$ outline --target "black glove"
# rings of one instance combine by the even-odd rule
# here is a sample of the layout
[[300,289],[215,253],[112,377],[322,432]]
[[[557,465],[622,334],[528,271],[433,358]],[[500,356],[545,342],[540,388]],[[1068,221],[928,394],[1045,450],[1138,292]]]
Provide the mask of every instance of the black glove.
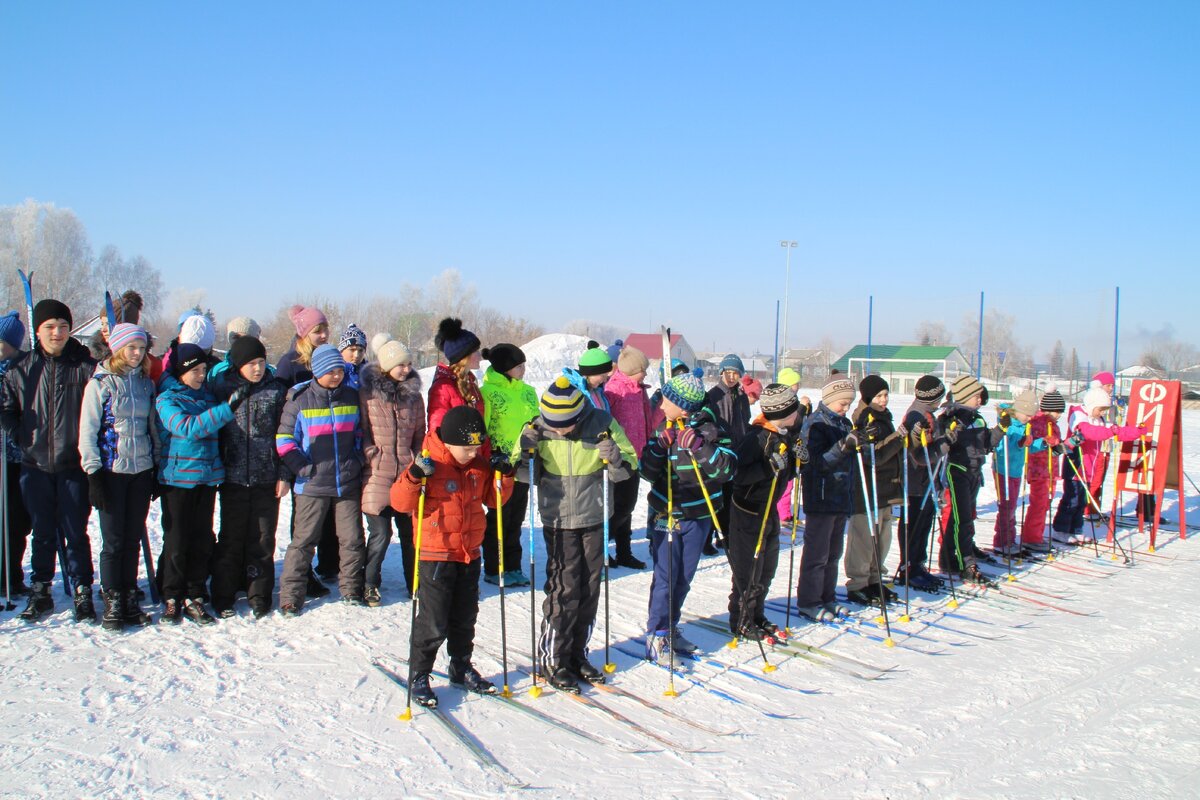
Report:
[[602,439],[598,442],[597,449],[598,453],[603,460],[611,465],[621,463],[623,459],[620,449],[616,442],[610,436]]
[[852,430],[847,436],[838,443],[839,450],[844,453],[857,449],[859,442],[859,437],[857,433]]
[[961,429],[958,425],[953,424],[948,427],[944,434],[945,440],[950,444],[956,443]]
[[516,472],[515,468],[504,454],[494,453],[489,460],[490,467],[494,472],[498,472],[503,477],[510,477]]
[[785,454],[778,452],[774,452],[770,454],[768,461],[773,475],[777,476],[785,470],[786,470],[789,464],[789,459]]
[[432,476],[435,470],[435,466],[432,458],[427,455],[418,455],[408,469],[409,474],[418,481],[426,479]]
[[87,475],[89,490],[89,499],[90,505],[98,511],[102,512],[107,510],[108,505],[103,476],[100,470]]
[[249,395],[250,389],[249,384],[241,384],[232,392],[227,401],[232,411],[236,411],[238,407],[242,404]]
[[541,438],[539,429],[531,423],[522,429],[519,439],[519,447],[522,453],[528,453],[535,450]]
[[1082,434],[1077,431],[1066,440],[1067,445],[1070,449],[1074,449],[1080,446],[1084,440]]
[[998,415],[998,424],[1001,428],[1006,430],[1010,425],[1012,421],[1011,415],[1008,409],[1002,409]]

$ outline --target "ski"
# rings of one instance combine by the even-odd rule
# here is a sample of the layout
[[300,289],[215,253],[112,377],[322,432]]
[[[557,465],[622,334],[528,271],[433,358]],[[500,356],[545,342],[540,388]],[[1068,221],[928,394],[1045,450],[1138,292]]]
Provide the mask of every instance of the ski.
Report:
[[[461,744],[465,750],[473,756],[481,768],[499,778],[510,788],[528,788],[528,784],[518,779],[485,748],[469,731],[465,726],[440,707],[425,708],[441,727]],[[372,659],[371,664],[385,676],[407,691],[408,687],[406,680],[377,660]]]
[[1011,594],[999,587],[990,587],[991,590],[1005,597],[1015,598],[1015,599],[1043,607],[1077,616],[1088,617],[1099,616],[1097,611],[1085,612],[1067,608],[1046,602],[1033,597],[1013,593]]
[[[712,656],[701,653],[676,653],[680,659],[693,663],[703,664],[714,668],[720,674],[736,674],[777,688],[809,695],[823,694],[818,690],[801,688],[769,678],[764,675],[739,665],[722,661]],[[645,644],[644,639],[634,639],[634,643]]]
[[[834,621],[817,621],[809,619],[800,615],[799,619],[820,626],[845,632],[874,641],[885,643],[887,637],[870,632],[862,628],[862,620],[856,617],[842,617]],[[933,648],[907,642],[893,640],[895,647],[926,655],[942,655],[946,652],[944,648]],[[780,604],[768,601],[767,606],[777,611],[786,611]],[[922,638],[918,635],[904,633],[907,638]]]
[[[899,628],[898,633],[908,638],[913,638],[940,644],[947,644],[951,646],[965,646],[970,643],[952,641],[922,634],[921,631],[931,627],[938,627],[930,620],[914,620],[913,623],[924,626],[914,631]],[[883,627],[881,623],[881,617],[876,616],[874,611],[879,606],[872,604],[866,605],[852,601],[847,598],[839,598],[849,605],[854,606],[872,612],[868,615],[852,615],[849,619],[856,621],[860,624],[871,623],[878,627]],[[945,626],[940,626],[955,633],[959,632]]]

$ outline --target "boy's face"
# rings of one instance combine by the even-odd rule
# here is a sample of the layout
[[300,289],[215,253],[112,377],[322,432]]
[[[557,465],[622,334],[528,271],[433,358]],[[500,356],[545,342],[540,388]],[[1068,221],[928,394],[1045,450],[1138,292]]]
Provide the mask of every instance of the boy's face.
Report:
[[736,370],[728,369],[721,372],[721,379],[725,386],[729,388],[732,388],[740,382],[741,376]]
[[595,389],[605,384],[611,375],[611,369],[610,372],[600,375],[591,375],[587,377],[587,384],[591,389]]
[[184,385],[193,390],[199,390],[202,386],[205,380],[207,372],[207,364],[201,363],[181,375],[180,380]]
[[685,419],[688,413],[665,397],[661,400],[661,407],[668,422],[672,422],[679,419]]
[[1050,418],[1050,419],[1054,421],[1058,421],[1062,415],[1062,412],[1056,412],[1047,412],[1047,414]]
[[832,412],[840,416],[845,416],[850,407],[852,401],[848,399],[843,400],[838,400],[833,402],[828,406]]
[[1010,412],[1010,416],[1022,424],[1027,424],[1032,417],[1029,415],[1019,411],[1011,410]]
[[6,342],[7,341],[0,340],[0,360],[6,360],[16,355],[19,351]]
[[345,373],[344,369],[340,368],[336,368],[316,379],[316,382],[322,387],[328,389],[336,389],[343,381]]
[[790,430],[795,424],[799,415],[799,411],[797,410],[786,417],[773,423],[779,430]]
[[240,369],[239,373],[244,379],[251,383],[257,383],[261,381],[266,373],[266,367],[267,363],[265,358],[256,358],[244,364]]
[[52,356],[56,356],[62,353],[70,336],[70,325],[65,319],[51,319],[45,321],[37,330],[37,338],[42,347],[43,351]]
[[505,374],[509,377],[514,380],[522,379],[525,373],[526,367],[524,362],[507,371]]
[[889,390],[883,390],[874,397],[869,404],[872,409],[879,412],[885,411],[887,409],[889,400]]
[[356,345],[351,345],[340,351],[345,362],[356,366],[362,363],[365,352],[363,347]]
[[476,445],[467,446],[446,444],[447,449],[459,465],[464,466],[472,462],[478,454],[481,448],[480,446]]
[[962,404],[963,405],[968,408],[977,409],[981,407],[983,403],[982,396],[981,394],[976,394]]

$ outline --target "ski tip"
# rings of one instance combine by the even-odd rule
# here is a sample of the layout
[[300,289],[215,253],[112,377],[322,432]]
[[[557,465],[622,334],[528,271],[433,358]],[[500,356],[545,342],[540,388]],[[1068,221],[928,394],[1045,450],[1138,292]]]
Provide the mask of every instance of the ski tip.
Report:
[[911,617],[906,614],[898,618],[897,622],[903,623],[907,623],[911,622]]
[[738,646],[738,642],[736,638],[729,641],[726,645],[727,648],[732,649],[736,649]]
[[956,599],[952,599],[948,604],[948,607],[952,609],[956,609],[960,606]]

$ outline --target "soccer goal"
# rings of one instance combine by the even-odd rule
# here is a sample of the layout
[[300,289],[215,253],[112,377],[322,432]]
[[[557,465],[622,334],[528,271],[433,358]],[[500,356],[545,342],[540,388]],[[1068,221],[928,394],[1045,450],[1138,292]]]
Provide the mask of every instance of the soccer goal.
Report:
[[867,374],[878,374],[888,382],[891,392],[895,394],[914,395],[917,380],[925,374],[938,375],[946,386],[960,373],[958,365],[952,359],[917,359],[853,357],[848,360],[849,379],[857,385]]

